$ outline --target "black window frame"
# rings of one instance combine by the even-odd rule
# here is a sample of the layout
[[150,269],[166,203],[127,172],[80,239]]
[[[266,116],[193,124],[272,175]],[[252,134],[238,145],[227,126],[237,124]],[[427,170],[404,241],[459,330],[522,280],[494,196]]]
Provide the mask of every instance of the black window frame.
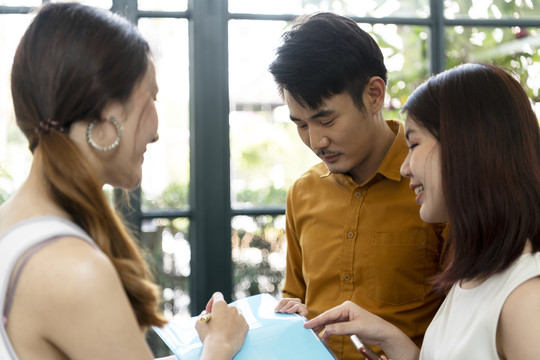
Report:
[[[183,18],[189,21],[190,102],[189,126],[190,134],[190,183],[189,210],[177,209],[141,211],[140,188],[130,193],[132,210],[121,209],[134,227],[140,230],[142,221],[157,218],[188,218],[190,222],[189,239],[192,249],[190,284],[191,311],[194,315],[201,311],[214,291],[221,291],[228,301],[232,298],[231,220],[235,216],[281,215],[285,213],[285,207],[265,207],[246,209],[231,209],[229,129],[228,42],[228,20],[248,20],[289,21],[299,14],[283,14],[271,15],[244,13],[229,13],[227,0],[189,0],[187,10],[175,12],[163,11],[138,11],[137,0],[112,0],[112,10],[120,12],[135,24],[142,18]],[[445,70],[445,29],[452,26],[479,27],[540,27],[540,19],[445,19],[442,0],[429,0],[430,16],[426,18],[385,17],[379,18],[350,16],[358,23],[377,24],[420,25],[430,30],[430,44],[429,63],[431,75]],[[10,6],[0,6],[0,14],[26,14],[32,11],[32,7]],[[115,198],[120,197],[121,191],[115,190]]]

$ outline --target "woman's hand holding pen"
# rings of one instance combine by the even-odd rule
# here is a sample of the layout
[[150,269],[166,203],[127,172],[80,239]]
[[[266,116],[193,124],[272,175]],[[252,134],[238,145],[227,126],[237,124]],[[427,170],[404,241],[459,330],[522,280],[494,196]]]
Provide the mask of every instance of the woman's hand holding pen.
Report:
[[274,311],[281,313],[297,313],[305,317],[308,313],[306,305],[302,303],[302,301],[298,298],[282,298],[276,307]]
[[203,351],[201,359],[231,359],[241,348],[244,342],[248,329],[248,324],[236,307],[227,305],[221,293],[217,292],[211,298],[201,316],[211,314],[206,321],[197,321],[195,326],[200,338],[203,343]]
[[324,330],[322,335],[322,339],[325,343],[331,335],[351,335],[355,334],[367,344],[379,346],[386,353],[388,357],[394,360],[408,359],[418,359],[419,355],[419,350],[409,337],[396,327],[383,319],[367,311],[350,301],[347,301],[342,304],[334,308],[329,310],[305,323],[306,328],[313,329],[315,333],[319,333]]

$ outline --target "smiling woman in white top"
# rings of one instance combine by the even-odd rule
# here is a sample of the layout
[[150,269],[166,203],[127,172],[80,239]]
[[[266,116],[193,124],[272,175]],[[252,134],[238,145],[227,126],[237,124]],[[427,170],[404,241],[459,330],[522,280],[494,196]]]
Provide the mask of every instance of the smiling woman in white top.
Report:
[[415,91],[404,105],[406,138],[410,151],[401,168],[402,175],[410,178],[411,189],[415,192],[422,219],[428,222],[450,222],[449,257],[444,270],[434,279],[437,290],[450,292],[427,330],[421,350],[394,326],[349,301],[309,321],[306,326],[320,331],[325,328],[324,341],[334,334],[356,334],[366,343],[380,346],[390,359],[540,359],[540,233],[540,127],[528,97],[518,81],[504,69],[486,64],[465,64],[432,77]]

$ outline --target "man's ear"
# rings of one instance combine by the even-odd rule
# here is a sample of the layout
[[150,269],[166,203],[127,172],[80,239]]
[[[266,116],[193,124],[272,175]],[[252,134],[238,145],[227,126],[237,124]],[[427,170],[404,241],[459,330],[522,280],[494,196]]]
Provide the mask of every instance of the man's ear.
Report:
[[376,113],[380,111],[384,105],[386,86],[382,78],[376,76],[372,76],[369,80],[365,88],[364,93],[364,103],[368,111],[372,113]]

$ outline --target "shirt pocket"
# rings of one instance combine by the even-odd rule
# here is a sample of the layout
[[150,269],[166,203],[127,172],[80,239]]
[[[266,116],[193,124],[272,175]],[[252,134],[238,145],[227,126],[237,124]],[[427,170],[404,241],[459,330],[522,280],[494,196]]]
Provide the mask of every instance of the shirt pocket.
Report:
[[367,282],[368,296],[374,300],[383,303],[397,305],[408,303],[425,297],[426,293],[426,263],[427,259],[426,252],[426,234],[423,230],[413,233],[375,233],[370,241],[367,259]]

